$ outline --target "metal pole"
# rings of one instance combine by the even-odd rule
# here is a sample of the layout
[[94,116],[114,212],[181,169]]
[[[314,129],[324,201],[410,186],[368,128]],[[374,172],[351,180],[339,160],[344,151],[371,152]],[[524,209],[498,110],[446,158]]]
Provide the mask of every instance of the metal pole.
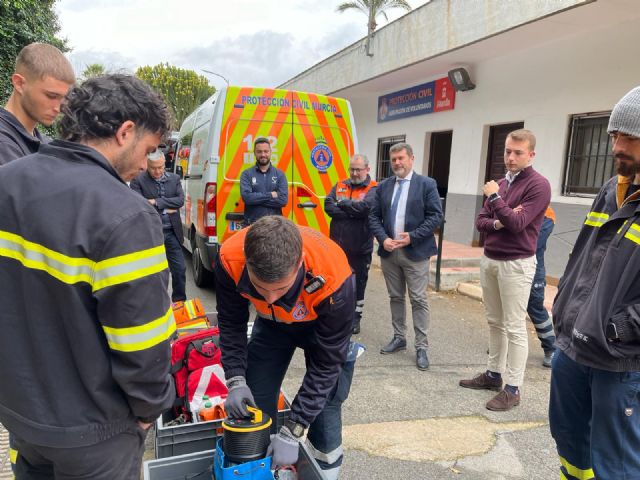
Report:
[[230,84],[227,78],[222,75],[212,71],[204,69],[201,69],[203,72],[217,76],[223,79],[227,85],[228,88]]
[[435,289],[438,293],[440,291],[441,275],[442,252],[443,248],[444,228],[445,224],[446,198],[441,197],[443,217],[439,230],[437,251],[436,270]]

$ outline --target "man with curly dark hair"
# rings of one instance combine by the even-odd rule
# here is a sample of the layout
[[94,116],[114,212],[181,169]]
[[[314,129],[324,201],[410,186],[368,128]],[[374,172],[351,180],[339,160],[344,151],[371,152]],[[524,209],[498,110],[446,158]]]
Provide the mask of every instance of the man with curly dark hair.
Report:
[[0,320],[0,382],[11,387],[0,389],[0,420],[14,436],[18,450],[17,478],[65,478],[103,480],[138,478],[146,434],[151,423],[173,403],[175,394],[171,377],[169,340],[175,330],[167,288],[168,271],[161,223],[154,208],[125,184],[146,167],[147,156],[157,149],[168,122],[167,108],[161,98],[140,80],[128,75],[109,75],[90,79],[70,91],[63,105],[60,126],[63,139],[41,146],[39,152],[0,168],[0,204],[4,206],[0,224],[0,299],[5,308]]

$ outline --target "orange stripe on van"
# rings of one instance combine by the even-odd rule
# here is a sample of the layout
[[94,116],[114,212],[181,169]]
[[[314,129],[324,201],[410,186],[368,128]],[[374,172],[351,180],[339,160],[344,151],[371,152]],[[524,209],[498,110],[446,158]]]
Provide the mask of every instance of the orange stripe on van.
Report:
[[[259,128],[262,120],[267,111],[266,109],[256,109],[253,114],[252,119],[253,121],[248,121],[245,129],[240,134],[240,129],[237,127],[238,123],[228,125],[227,132],[232,129],[231,134],[223,138],[225,139],[224,143],[229,144],[228,139],[232,136],[240,135],[240,138],[244,138],[248,134],[255,135]],[[239,179],[240,173],[244,165],[243,160],[243,156],[244,152],[240,149],[236,149],[231,160],[228,164],[230,170],[222,172],[225,178]],[[230,195],[231,191],[230,188],[228,192],[219,191],[219,199],[222,209],[218,209],[220,213],[225,211],[224,205],[225,206]]]
[[[320,211],[315,215],[319,224],[318,226],[320,230],[328,234],[329,228],[324,212],[324,205],[319,205],[319,208],[315,209]],[[298,168],[298,173],[303,183],[308,187],[312,186],[312,183],[310,175],[306,168]],[[293,154],[294,158],[303,158],[299,148],[298,143],[294,141],[293,144]],[[304,211],[298,209],[297,206],[293,206],[294,210],[299,210],[301,216],[300,218],[296,212],[296,219],[304,218],[304,222],[299,224],[307,225],[306,218]],[[293,200],[297,201],[297,197]],[[317,201],[320,201],[319,197]]]
[[[305,138],[307,147],[310,151],[312,149],[311,145],[315,145],[315,136],[310,125],[309,125],[306,117],[299,113],[298,112],[297,117],[305,123],[295,123],[294,128],[299,127]],[[331,179],[325,174],[319,174],[318,176],[323,187],[323,191],[329,192],[332,187]],[[306,185],[313,188],[313,183],[309,175],[308,179],[308,184],[306,179],[305,181]],[[294,154],[294,158],[302,158],[302,156],[298,150],[298,155]]]
[[[347,176],[342,157],[344,151],[348,155],[349,151],[338,147],[334,138],[334,133],[336,129],[332,128],[320,127],[324,134],[326,131],[329,135],[323,135],[330,149],[337,157],[334,162],[338,176],[338,179],[343,179]],[[319,125],[330,127],[325,114],[321,111],[317,111],[315,115]],[[320,102],[318,96],[314,94],[309,94],[310,101]]]

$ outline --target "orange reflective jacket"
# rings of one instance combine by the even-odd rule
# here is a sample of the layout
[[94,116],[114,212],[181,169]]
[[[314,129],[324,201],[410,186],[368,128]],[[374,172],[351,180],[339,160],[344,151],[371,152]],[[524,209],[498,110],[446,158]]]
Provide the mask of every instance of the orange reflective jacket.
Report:
[[352,274],[344,252],[337,244],[319,232],[310,228],[298,226],[303,240],[303,264],[305,279],[304,283],[317,276],[323,277],[325,284],[311,293],[302,288],[293,308],[289,309],[279,301],[274,304],[270,304],[252,294],[245,268],[246,261],[243,249],[245,236],[248,229],[244,229],[226,241],[220,251],[220,264],[232,279],[238,288],[238,292],[255,306],[258,315],[264,318],[286,323],[313,321],[317,318],[315,307],[341,287]]

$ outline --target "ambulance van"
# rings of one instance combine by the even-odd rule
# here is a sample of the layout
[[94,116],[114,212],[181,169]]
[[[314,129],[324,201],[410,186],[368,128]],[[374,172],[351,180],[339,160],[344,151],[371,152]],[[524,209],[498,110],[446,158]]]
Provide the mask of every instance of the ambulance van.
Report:
[[283,209],[283,214],[297,224],[309,226],[328,234],[329,219],[324,212],[324,199],[336,182],[349,176],[349,159],[358,149],[353,116],[349,102],[343,99],[303,92],[274,89],[230,86],[217,92],[185,119],[179,133],[174,170],[182,176],[185,195],[185,206],[180,210],[185,236],[185,247],[192,252],[194,279],[196,285],[203,286],[211,280],[214,261],[220,245],[228,238],[243,227],[244,206],[240,193],[240,174],[254,165],[253,142],[258,137],[267,137],[271,146],[273,164],[285,173],[288,183],[288,203]]

